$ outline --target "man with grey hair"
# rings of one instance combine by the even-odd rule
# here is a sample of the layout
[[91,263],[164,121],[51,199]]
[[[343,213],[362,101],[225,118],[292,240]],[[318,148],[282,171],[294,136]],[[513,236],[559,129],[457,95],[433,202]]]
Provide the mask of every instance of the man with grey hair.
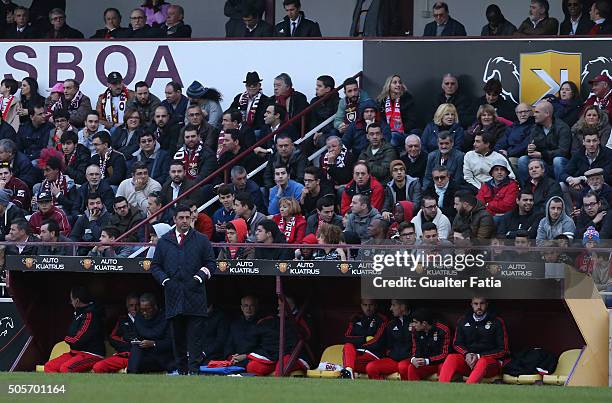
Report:
[[414,134],[411,134],[406,137],[405,144],[405,153],[400,156],[400,158],[404,163],[406,167],[406,175],[420,179],[422,185],[423,179],[427,162],[427,154],[423,151],[420,137]]
[[[287,119],[290,119],[305,109],[309,106],[306,96],[302,93],[294,89],[291,78],[287,73],[282,73],[275,77],[273,87],[274,85],[274,102],[281,105],[286,108],[288,114]],[[294,126],[298,132],[301,127],[301,122],[296,122]]]
[[66,14],[62,9],[58,8],[53,8],[49,13],[49,18],[51,29],[46,33],[45,37],[55,39],[83,39],[84,35],[79,31],[69,26],[66,22]]
[[549,16],[549,2],[546,0],[531,0],[530,4],[529,15],[520,25],[516,34],[520,36],[534,36],[545,35],[556,36],[558,32],[559,26],[558,20]]
[[160,26],[161,37],[174,38],[191,38],[192,30],[190,26],[185,24],[183,20],[184,18],[184,10],[182,6],[173,4],[168,7],[167,12],[167,17],[165,23]]
[[467,34],[464,25],[451,17],[450,18],[448,5],[444,2],[440,2],[433,3],[432,12],[434,20],[426,25],[425,27],[423,36],[429,37],[434,36],[466,36]]
[[38,182],[38,173],[26,155],[19,151],[15,142],[9,139],[0,139],[0,162],[8,162],[12,168],[13,176],[17,177],[27,184],[30,188]]
[[517,119],[506,131],[497,142],[495,146],[496,151],[508,158],[514,170],[517,171],[518,158],[526,154],[531,130],[534,124],[532,107],[526,103],[522,102],[515,107],[515,112]]
[[243,166],[235,165],[231,170],[230,174],[231,178],[231,187],[234,194],[241,192],[246,192],[250,194],[253,202],[259,212],[265,213],[266,210],[262,193],[258,184],[254,181],[247,178],[247,171]]
[[146,24],[146,16],[144,11],[140,8],[136,8],[131,11],[130,16],[130,27],[123,32],[118,33],[117,37],[126,38],[154,38],[160,36],[158,28],[153,28]]
[[442,92],[437,99],[436,108],[440,105],[446,103],[452,104],[456,107],[460,124],[464,129],[471,125],[475,120],[475,112],[473,106],[474,102],[470,97],[459,90],[458,78],[450,73],[448,73],[443,76],[441,86]]
[[340,137],[333,135],[326,138],[326,144],[327,152],[322,154],[319,161],[319,164],[328,181],[332,182],[336,186],[346,185],[352,178],[352,169],[355,161],[356,161],[355,157],[352,153],[342,142]]

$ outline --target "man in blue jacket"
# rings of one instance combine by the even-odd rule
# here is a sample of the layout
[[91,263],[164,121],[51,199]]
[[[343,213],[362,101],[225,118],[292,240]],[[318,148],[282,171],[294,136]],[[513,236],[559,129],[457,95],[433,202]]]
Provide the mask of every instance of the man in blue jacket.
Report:
[[201,335],[207,313],[208,306],[204,282],[210,278],[216,267],[215,259],[211,243],[207,237],[191,228],[191,212],[189,207],[185,205],[180,205],[175,209],[174,216],[175,230],[167,233],[158,241],[151,267],[153,277],[164,287],[166,316],[171,322],[173,338],[173,348],[178,374],[197,374],[202,357]]

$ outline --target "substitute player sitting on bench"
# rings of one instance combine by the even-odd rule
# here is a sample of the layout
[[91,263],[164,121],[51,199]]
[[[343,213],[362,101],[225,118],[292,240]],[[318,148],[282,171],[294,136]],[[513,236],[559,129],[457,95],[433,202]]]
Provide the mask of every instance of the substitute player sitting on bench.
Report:
[[504,321],[493,312],[488,310],[488,303],[486,299],[481,297],[474,297],[471,301],[471,310],[457,322],[455,337],[453,341],[453,347],[459,354],[449,354],[441,367],[439,382],[450,382],[457,373],[468,377],[467,383],[479,383],[482,379],[496,376],[500,374],[505,358],[509,355],[508,338]]
[[374,349],[383,333],[388,319],[378,312],[376,301],[369,299],[361,299],[361,306],[362,314],[357,314],[352,317],[345,333],[345,343],[343,347],[343,365],[346,369],[342,371],[342,378],[354,378],[353,371],[360,373],[365,373],[366,365],[370,362],[380,358],[382,352]]

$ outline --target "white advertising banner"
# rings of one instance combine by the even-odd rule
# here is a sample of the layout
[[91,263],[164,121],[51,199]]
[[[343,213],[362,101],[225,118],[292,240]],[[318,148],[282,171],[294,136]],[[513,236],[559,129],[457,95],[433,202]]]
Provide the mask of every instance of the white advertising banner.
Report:
[[95,102],[96,97],[104,91],[107,74],[113,71],[121,72],[129,88],[134,90],[134,84],[142,80],[152,85],[152,92],[163,99],[165,84],[172,80],[180,82],[186,89],[195,79],[206,87],[214,87],[224,95],[223,107],[228,107],[235,95],[245,90],[243,82],[248,71],[257,71],[263,80],[262,84],[265,95],[273,95],[273,78],[283,72],[290,74],[295,89],[306,94],[309,99],[314,96],[316,78],[321,75],[331,75],[339,83],[363,69],[363,46],[361,40],[295,40],[213,41],[132,41],[32,42],[0,42],[0,49],[4,57],[0,58],[0,70],[4,77],[11,77],[20,80],[28,76],[36,78],[39,83],[41,95],[48,96],[46,90],[63,79],[73,78],[80,82],[82,91]]

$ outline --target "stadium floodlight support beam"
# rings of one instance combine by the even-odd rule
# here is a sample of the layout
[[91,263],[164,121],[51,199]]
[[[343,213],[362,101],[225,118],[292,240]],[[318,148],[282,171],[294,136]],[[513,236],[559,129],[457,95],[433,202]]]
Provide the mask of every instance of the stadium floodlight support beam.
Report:
[[[230,168],[250,153],[257,147],[262,145],[287,128],[307,116],[313,109],[321,104],[332,96],[338,93],[345,85],[342,84],[309,106],[301,112],[279,126],[279,128],[263,137],[231,160],[206,177],[195,184],[190,188],[176,198],[165,205],[159,210],[143,220],[117,238],[115,242],[119,242],[134,233],[139,229],[147,224],[156,217],[162,214],[178,202],[190,196],[193,192],[220,175],[226,170]],[[350,78],[361,78],[363,72],[359,72]]]

